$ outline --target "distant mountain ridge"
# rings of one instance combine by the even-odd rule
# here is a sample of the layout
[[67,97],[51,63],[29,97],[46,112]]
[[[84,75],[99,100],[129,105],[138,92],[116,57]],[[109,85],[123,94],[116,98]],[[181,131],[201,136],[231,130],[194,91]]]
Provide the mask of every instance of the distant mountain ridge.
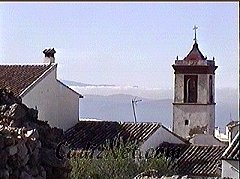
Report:
[[[90,85],[82,83],[76,82],[63,81],[72,88],[77,91],[85,97],[80,100],[80,116],[84,118],[95,118],[104,120],[121,121],[133,121],[133,113],[131,104],[131,100],[136,97],[142,101],[137,104],[136,108],[138,121],[145,122],[160,122],[169,128],[172,124],[172,111],[173,93],[172,89],[149,89],[129,87],[118,87],[115,85],[108,85],[104,86],[94,85]],[[223,88],[221,89],[216,89],[216,126],[220,126],[221,130],[225,130],[225,125],[232,120],[238,120],[238,111],[239,109],[238,104],[239,98],[237,89],[229,88]],[[76,85],[79,84],[80,86]]]
[[78,86],[82,87],[91,86],[97,86],[95,87],[100,86],[107,86],[112,87],[116,85],[99,84],[100,85],[91,84],[83,83],[74,81],[66,80],[61,80],[62,82],[70,86]]
[[[82,99],[80,101],[81,105],[80,106],[80,111],[81,117],[86,118],[94,118],[113,121],[133,121],[133,112],[131,100],[136,96],[126,95],[121,94],[119,95],[102,96],[96,95],[98,96],[92,95],[87,95]],[[171,111],[171,105],[172,101],[170,99],[160,100],[154,100],[137,97],[137,99],[141,99],[141,102],[137,103],[136,108],[137,118],[139,122],[161,122],[166,125],[170,126],[171,122],[171,112],[166,114],[166,111]]]

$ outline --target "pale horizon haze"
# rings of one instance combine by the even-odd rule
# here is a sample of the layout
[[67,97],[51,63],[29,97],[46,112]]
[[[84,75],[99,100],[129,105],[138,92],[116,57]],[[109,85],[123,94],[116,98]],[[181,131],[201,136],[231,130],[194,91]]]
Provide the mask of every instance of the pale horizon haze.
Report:
[[215,58],[217,67],[216,74],[216,88],[239,88],[239,2],[193,2],[189,3],[185,2],[174,3],[166,2],[121,2],[67,2],[63,3],[57,2],[35,2],[30,3],[16,2],[6,3],[0,2],[0,63],[42,63],[44,55],[42,51],[46,48],[55,48],[56,52],[55,57],[58,64],[58,78],[62,80],[68,80],[91,84],[108,84],[124,86],[137,86],[151,88],[173,88],[174,76],[172,66],[177,55],[181,59],[185,57],[192,48],[194,35],[193,26],[198,25],[197,42],[202,53],[209,59]]

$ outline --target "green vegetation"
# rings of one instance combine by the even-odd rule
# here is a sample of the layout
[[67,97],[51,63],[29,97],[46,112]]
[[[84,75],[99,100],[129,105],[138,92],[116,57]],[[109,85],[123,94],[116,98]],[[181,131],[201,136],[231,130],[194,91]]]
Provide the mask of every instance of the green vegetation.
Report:
[[111,146],[109,142],[108,144],[102,147],[101,151],[103,151],[102,153],[96,152],[94,155],[89,152],[84,155],[80,155],[75,154],[75,155],[71,157],[70,162],[72,167],[71,176],[69,177],[76,179],[110,179],[133,179],[137,175],[143,172],[146,172],[150,170],[157,170],[158,176],[166,175],[170,175],[175,174],[170,168],[171,163],[162,157],[152,157],[150,156],[146,158],[140,153],[135,144],[129,144],[131,143],[124,144],[121,142],[117,144],[119,145]]

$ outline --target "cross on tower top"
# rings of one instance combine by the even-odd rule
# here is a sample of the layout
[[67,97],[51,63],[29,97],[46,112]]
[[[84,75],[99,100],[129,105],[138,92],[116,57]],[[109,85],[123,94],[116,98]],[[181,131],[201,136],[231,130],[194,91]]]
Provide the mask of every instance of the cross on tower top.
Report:
[[196,30],[199,28],[195,25],[193,28],[194,32],[195,30],[195,35],[193,41],[194,39],[195,43],[197,43]]

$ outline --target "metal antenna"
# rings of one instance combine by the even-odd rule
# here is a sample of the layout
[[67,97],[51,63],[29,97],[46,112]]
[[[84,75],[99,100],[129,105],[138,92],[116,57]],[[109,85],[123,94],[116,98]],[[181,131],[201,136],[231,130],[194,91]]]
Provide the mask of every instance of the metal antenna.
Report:
[[135,105],[139,102],[143,100],[139,100],[135,99],[138,97],[134,97],[136,98],[132,99],[132,105],[134,117],[134,123],[137,123],[136,112]]

